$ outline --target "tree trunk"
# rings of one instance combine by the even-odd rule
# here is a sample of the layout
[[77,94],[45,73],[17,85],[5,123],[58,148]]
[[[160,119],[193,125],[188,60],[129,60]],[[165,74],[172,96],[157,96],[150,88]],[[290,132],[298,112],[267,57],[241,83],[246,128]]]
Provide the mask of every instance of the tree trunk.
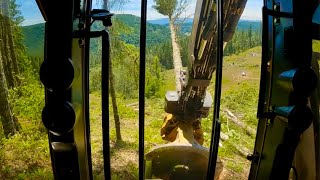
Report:
[[179,43],[178,45],[176,34],[176,29],[174,24],[171,18],[169,18],[170,22],[169,22],[171,34],[172,45],[173,51],[173,64],[175,73],[176,89],[177,91],[181,91],[180,73],[180,72],[182,69],[182,64],[180,50]]
[[110,90],[110,94],[112,99],[112,103],[114,118],[115,123],[116,135],[117,141],[121,141],[122,140],[121,133],[120,120],[118,112],[118,109],[116,101],[116,95],[114,85],[114,77],[112,69],[112,62],[110,59],[109,64],[109,72]]
[[20,72],[19,71],[18,65],[17,58],[15,51],[14,38],[13,39],[12,23],[10,19],[9,4],[8,0],[4,0],[3,2],[4,12],[3,10],[4,15],[4,19],[6,31],[5,34],[7,35],[8,47],[9,55],[11,56],[11,60],[10,64],[13,70],[13,76],[15,83],[14,85],[18,85],[19,84],[19,80],[18,76]]
[[15,124],[15,118],[11,110],[10,105],[8,99],[8,89],[5,77],[4,70],[3,72],[2,55],[0,51],[0,114],[2,122],[3,132],[4,130],[4,134],[7,138],[9,135],[13,135],[15,134],[17,130]]
[[7,86],[10,88],[14,87],[14,79],[12,67],[12,61],[11,56],[9,50],[8,29],[8,25],[9,17],[6,16],[6,14],[8,10],[5,9],[7,8],[3,6],[7,3],[4,2],[7,0],[3,1],[2,1],[0,5],[0,18],[1,38],[1,45],[0,43],[1,48],[3,68],[4,73],[6,78]]
[[[1,14],[1,11],[0,13],[0,26],[1,30],[0,37],[1,41],[0,46],[2,57],[1,55],[2,59],[3,71],[5,75],[6,79],[7,86],[10,88],[12,88],[14,85],[14,79],[12,74],[11,67],[9,62],[11,61],[10,58],[8,51],[7,44],[8,44],[7,39],[6,33],[5,29],[4,18]],[[1,10],[1,7],[0,9]]]

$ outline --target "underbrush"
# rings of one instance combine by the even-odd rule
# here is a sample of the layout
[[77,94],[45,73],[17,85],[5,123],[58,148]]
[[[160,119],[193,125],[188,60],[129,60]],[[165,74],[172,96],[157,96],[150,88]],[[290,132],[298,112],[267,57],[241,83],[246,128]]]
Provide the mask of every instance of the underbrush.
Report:
[[46,134],[39,131],[37,123],[27,120],[19,119],[22,129],[19,133],[7,139],[2,139],[0,146],[0,179],[53,179],[51,169],[51,165],[48,144],[48,139]]
[[9,99],[15,116],[17,117],[21,127],[20,131],[7,139],[2,137],[0,141],[0,179],[53,179],[52,174],[50,156],[49,151],[47,134],[41,122],[41,113],[45,102],[44,93],[44,89],[41,84],[35,81],[25,82],[19,86],[9,91]]
[[241,121],[243,121],[249,124],[249,125],[256,126],[257,124],[256,114],[259,94],[259,85],[258,81],[250,81],[248,82],[244,82],[234,85],[228,90],[225,92],[221,99],[221,106],[222,112],[224,109],[228,109],[235,113],[236,116],[241,118]]
[[34,121],[40,122],[41,120],[41,113],[43,108],[45,104],[45,97],[44,93],[45,93],[43,86],[38,82],[32,82],[30,83],[26,83],[19,86],[9,91],[9,97],[11,104],[12,105],[14,114],[20,118],[27,119]]

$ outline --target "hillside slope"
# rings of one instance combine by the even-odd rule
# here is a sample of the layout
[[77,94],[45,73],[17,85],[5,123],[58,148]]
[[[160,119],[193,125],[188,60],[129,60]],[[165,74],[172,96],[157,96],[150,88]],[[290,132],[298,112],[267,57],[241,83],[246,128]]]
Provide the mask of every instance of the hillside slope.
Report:
[[23,42],[27,50],[28,55],[36,57],[41,57],[43,56],[44,46],[45,25],[46,24],[42,23],[40,24],[36,24],[28,26],[23,26],[22,28],[24,36],[24,40]]
[[[27,49],[28,55],[33,56],[41,57],[43,55],[44,35],[44,29],[45,24],[43,23],[27,26],[23,26],[22,28],[25,39],[23,41]],[[126,27],[130,29],[131,33],[124,33],[120,35],[121,39],[122,40],[127,43],[132,44],[139,47],[140,41],[140,18],[136,16],[128,14],[120,14],[113,17],[113,21],[119,21],[123,23]],[[165,26],[155,24],[147,23],[147,45],[151,45],[159,43],[166,41],[170,38],[170,33],[169,29]],[[95,23],[92,27],[93,30],[100,30],[104,28],[98,23]],[[92,40],[93,44],[91,47],[93,52],[96,52],[96,40]],[[56,36],[59,38],[59,35]]]
[[[38,24],[27,26],[22,26],[24,37],[25,35],[24,43],[27,49],[28,55],[30,56],[43,57],[44,35],[44,23],[40,23],[42,24]],[[127,43],[132,44],[138,47],[140,43],[140,17],[135,16],[130,14],[118,14],[113,17],[113,21],[119,21],[123,23],[126,27],[130,29],[130,33],[124,33],[120,35],[121,39],[122,40]],[[163,23],[166,21],[161,19],[162,24],[160,26],[159,24],[147,23],[147,45],[150,46],[164,42],[170,40],[170,32],[167,23]],[[259,30],[261,26],[261,21],[249,21],[241,20],[238,24],[238,30],[248,30],[251,26],[253,30]],[[186,23],[182,25],[180,29],[183,34],[190,34],[192,27],[192,19],[189,19]],[[104,28],[99,24],[95,23],[92,27],[93,30],[99,30]],[[97,52],[96,49],[96,40],[92,40],[93,44],[91,45],[93,52]],[[157,22],[156,20],[149,22]]]

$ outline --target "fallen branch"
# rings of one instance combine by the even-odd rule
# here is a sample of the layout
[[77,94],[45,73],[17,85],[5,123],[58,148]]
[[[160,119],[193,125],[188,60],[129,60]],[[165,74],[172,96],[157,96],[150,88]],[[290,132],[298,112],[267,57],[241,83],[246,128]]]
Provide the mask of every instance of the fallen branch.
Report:
[[228,119],[240,127],[246,130],[247,134],[251,136],[252,137],[254,137],[256,132],[253,128],[248,127],[245,123],[241,122],[230,110],[226,109],[223,110],[226,112],[227,116]]
[[[234,147],[239,155],[245,158],[247,157],[247,156],[250,152],[247,148],[239,146],[238,146],[235,144],[231,143],[230,145]],[[220,132],[220,139],[223,141],[225,141],[229,139],[229,136],[225,134],[222,132]],[[219,141],[219,146],[221,147],[224,145],[220,142]]]

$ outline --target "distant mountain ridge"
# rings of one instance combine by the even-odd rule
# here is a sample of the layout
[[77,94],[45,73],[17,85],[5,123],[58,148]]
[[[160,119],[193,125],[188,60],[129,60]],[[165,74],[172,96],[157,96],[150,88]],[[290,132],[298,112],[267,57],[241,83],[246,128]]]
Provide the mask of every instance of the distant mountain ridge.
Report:
[[[257,30],[261,29],[262,22],[260,21],[262,20],[250,20],[240,19],[238,24],[237,26],[237,30],[246,30],[250,28],[250,25],[253,30]],[[187,18],[187,19],[181,27],[181,29],[180,27],[182,33],[191,33],[193,22],[193,18]],[[169,19],[167,18],[159,18],[161,19],[149,20],[148,21],[149,23],[158,25],[162,25],[168,27],[169,27]]]
[[[25,36],[24,43],[27,49],[28,55],[33,56],[41,57],[43,55],[44,35],[44,23],[27,26],[23,26],[22,28],[24,36]],[[169,19],[165,18],[155,20],[149,20],[147,24],[147,45],[149,46],[166,41],[170,39],[170,31],[167,23]],[[135,16],[130,14],[119,14],[114,16],[114,20],[120,21],[127,26],[132,28],[132,32],[130,33],[120,35],[121,39],[125,42],[139,47],[140,41],[140,17]],[[257,30],[261,29],[261,21],[240,20],[237,26],[238,30],[248,30],[251,26],[253,30]],[[189,18],[186,23],[182,25],[180,29],[181,33],[186,34],[190,34],[192,27],[193,19]],[[96,28],[101,29],[101,27],[99,27],[95,24],[93,24],[92,29]],[[93,44],[92,49],[97,48]],[[96,40],[91,40],[95,44]]]
[[27,26],[23,26],[22,28],[24,36],[24,40],[23,42],[27,50],[28,55],[30,55],[36,57],[41,57],[43,56],[44,48],[43,50],[44,44],[45,25],[44,23],[39,23],[41,24],[35,24]]
[[[37,24],[26,26],[22,26],[23,33],[25,38],[24,39],[24,45],[26,46],[28,55],[32,56],[41,57],[43,56],[44,36],[44,23],[39,23],[41,24]],[[135,16],[130,14],[119,14],[114,16],[113,21],[120,21],[127,26],[132,29],[131,33],[124,34],[120,34],[121,40],[127,43],[132,44],[139,47],[140,41],[140,17]],[[170,39],[170,30],[165,26],[160,25],[156,24],[147,23],[147,44],[152,45],[156,43],[160,43]],[[96,49],[96,39],[91,39],[91,46],[94,52]],[[102,29],[101,25],[94,23],[91,28],[94,30]],[[58,36],[57,34],[57,38],[59,38]]]

